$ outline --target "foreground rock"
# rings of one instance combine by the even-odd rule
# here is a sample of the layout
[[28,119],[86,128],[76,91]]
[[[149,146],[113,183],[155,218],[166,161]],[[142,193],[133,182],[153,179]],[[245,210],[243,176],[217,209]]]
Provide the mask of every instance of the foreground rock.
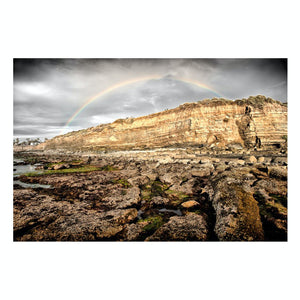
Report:
[[[75,155],[51,155],[28,153],[24,156],[24,160],[40,163],[44,166],[68,165],[68,168],[46,171],[48,173],[36,176],[22,175],[17,180],[27,183],[28,188],[24,188],[18,184],[14,184],[14,241],[21,241],[239,241],[287,241],[287,159],[273,152],[241,154],[219,155],[218,157],[196,154],[194,149],[174,150],[165,150],[147,153],[143,152],[109,153],[98,154],[89,159]],[[172,157],[172,163],[161,163],[162,156]],[[40,188],[31,188],[29,184],[41,184]],[[88,169],[83,161],[89,161]],[[249,161],[252,154],[255,158]],[[181,162],[175,156],[180,156]],[[265,157],[258,162],[259,157]]]
[[[264,235],[257,202],[253,197],[251,193],[236,183],[223,182],[218,184],[217,191],[213,200],[213,204],[216,211],[216,217],[215,232],[219,240],[246,240],[250,241],[255,240],[264,240]],[[224,183],[223,187],[219,186]]]
[[113,239],[119,232],[123,230],[125,224],[133,220],[137,217],[137,209],[113,210],[103,213],[93,210],[89,210],[86,205],[79,203],[70,203],[66,201],[55,201],[52,197],[46,196],[41,196],[32,191],[19,190],[15,192],[15,197],[18,201],[18,205],[25,205],[21,210],[15,208],[14,223],[14,239],[22,241],[30,240],[41,241],[77,241],[100,240],[106,240]]

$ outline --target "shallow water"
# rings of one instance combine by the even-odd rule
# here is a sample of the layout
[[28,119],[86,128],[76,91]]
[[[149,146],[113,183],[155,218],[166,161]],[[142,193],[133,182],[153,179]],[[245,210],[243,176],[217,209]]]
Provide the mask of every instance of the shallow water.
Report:
[[16,184],[17,184],[23,187],[24,188],[43,188],[47,189],[51,188],[51,185],[36,184],[26,183],[25,183],[19,180],[14,180],[13,183]]
[[[21,182],[23,181],[18,180],[18,177],[23,174],[31,172],[32,173],[42,173],[42,170],[35,170],[35,169],[39,164],[32,165],[28,164],[26,165],[14,165],[13,168],[14,169],[13,174],[14,179],[13,183],[21,186],[24,188],[51,188],[51,185],[35,184],[27,183]],[[24,162],[20,159],[14,159],[14,162]]]
[[26,165],[14,165],[13,168],[14,169],[13,174],[15,178],[15,175],[19,175],[24,174],[30,172],[38,173],[42,173],[42,170],[35,170],[35,169],[38,165],[39,164],[33,165],[28,164]]
[[138,210],[138,212],[137,216],[139,220],[142,219],[141,215],[145,212],[142,210]]
[[182,212],[178,209],[179,210],[169,209],[163,208],[158,210],[160,211],[158,212],[170,212],[174,213],[179,216],[182,216]]
[[[163,213],[173,213],[179,216],[182,216],[183,215],[181,211],[182,210],[176,209],[178,210],[173,209],[161,208],[163,209],[158,209],[158,212]],[[138,210],[138,212],[137,216],[139,220],[142,219],[142,215],[146,212],[142,210]],[[157,209],[156,212],[157,214]]]
[[16,158],[14,158],[13,161],[15,163],[24,163],[24,160]]

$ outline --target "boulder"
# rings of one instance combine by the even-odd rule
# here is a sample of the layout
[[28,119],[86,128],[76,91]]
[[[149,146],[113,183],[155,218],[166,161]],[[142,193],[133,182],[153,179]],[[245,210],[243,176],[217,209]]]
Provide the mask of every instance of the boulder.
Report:
[[228,241],[241,240],[249,241],[256,240],[263,240],[264,236],[262,225],[259,212],[259,208],[256,200],[253,198],[252,193],[243,187],[243,182],[235,182],[229,177],[223,177],[214,187],[214,191],[213,206],[216,212],[216,222],[214,230],[219,240],[223,241],[228,240]]
[[282,180],[287,180],[288,173],[286,168],[279,166],[270,166],[272,167],[268,167],[268,175],[272,178],[274,178]]
[[245,161],[240,159],[236,160],[233,160],[228,162],[228,166],[238,167],[241,166],[245,165]]
[[220,161],[220,159],[218,158],[213,158],[210,160],[214,163],[219,163]]
[[195,169],[192,169],[191,172],[190,172],[193,177],[205,177],[210,176],[211,172],[211,169],[209,168],[199,168]]
[[287,158],[286,156],[284,157],[277,157],[273,158],[271,162],[274,164],[281,165],[287,165]]
[[208,239],[208,228],[207,223],[204,217],[195,213],[191,213],[185,216],[177,216],[171,217],[169,221],[163,225],[157,230],[156,230],[154,234],[147,238],[146,241],[204,241]]
[[52,168],[53,170],[57,170],[66,169],[70,168],[70,165],[68,164],[55,164],[57,165],[53,165]]
[[224,172],[227,167],[224,163],[222,163],[218,164],[215,168],[215,171],[218,173]]
[[128,181],[132,186],[138,186],[146,184],[149,180],[149,179],[146,175],[142,175],[140,176],[136,176],[132,178],[129,178]]
[[257,161],[256,157],[252,155],[251,157],[250,155],[249,159],[248,157],[246,161],[248,162],[246,163],[253,164],[257,162]]
[[36,167],[35,165],[35,170],[44,170],[44,166],[42,165],[37,165]]
[[265,158],[263,157],[259,157],[257,161],[259,163],[263,163],[265,160]]
[[245,165],[245,161],[240,159],[239,158],[236,162],[237,165]]
[[277,194],[286,195],[287,193],[287,186],[286,181],[278,180],[274,178],[265,178],[267,179],[262,179],[258,181],[255,185],[255,188],[258,189],[264,190],[267,194]]
[[177,183],[180,183],[181,182],[181,178],[175,173],[165,173],[164,175],[160,176],[159,177],[160,181],[166,184],[173,185]]
[[134,205],[136,205],[141,201],[140,196],[140,191],[138,187],[133,187],[129,189],[127,189],[125,190],[126,194],[124,195],[121,194],[122,197],[117,199],[118,203],[119,202],[116,206],[116,208],[125,208],[130,207]]
[[208,157],[204,157],[202,158],[201,158],[199,163],[202,164],[210,164],[211,163],[211,159],[207,158]]
[[124,230],[124,240],[129,241],[134,241],[139,240],[142,235],[144,231],[143,229],[145,225],[142,223],[135,223],[131,224],[126,224]]
[[189,200],[189,201],[184,202],[180,205],[184,208],[194,208],[200,205],[199,204],[197,201],[193,200]]
[[143,175],[147,176],[147,178],[151,181],[153,181],[157,179],[158,175],[157,173],[147,173]]
[[173,190],[186,194],[192,194],[194,189],[194,187],[196,183],[196,179],[194,178],[191,179],[185,182],[177,184],[172,185],[170,188],[172,190]]
[[155,205],[161,206],[162,205],[166,205],[168,204],[170,200],[167,198],[165,198],[160,196],[156,196],[152,198],[152,202],[153,201]]

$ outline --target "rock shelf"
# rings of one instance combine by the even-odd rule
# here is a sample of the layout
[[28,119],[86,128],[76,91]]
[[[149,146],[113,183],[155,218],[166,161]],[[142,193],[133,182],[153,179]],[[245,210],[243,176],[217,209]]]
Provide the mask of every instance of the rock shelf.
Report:
[[[133,151],[96,154],[71,154],[65,155],[43,152],[20,152],[15,155],[26,162],[39,163],[44,167],[44,173],[23,174],[17,179],[28,184],[37,184],[51,188],[33,188],[16,185],[14,189],[14,241],[265,241],[287,241],[287,157],[279,152],[260,152],[211,155],[197,153],[193,153],[193,149],[188,148],[184,150],[177,149],[143,152]],[[64,168],[51,168],[55,165],[64,165]]]

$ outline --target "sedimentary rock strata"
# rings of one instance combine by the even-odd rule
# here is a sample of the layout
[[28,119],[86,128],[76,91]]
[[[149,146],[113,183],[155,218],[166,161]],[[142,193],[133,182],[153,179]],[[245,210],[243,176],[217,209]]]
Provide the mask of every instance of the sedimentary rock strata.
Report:
[[142,117],[117,120],[113,123],[101,125],[87,129],[58,136],[38,146],[37,149],[58,149],[92,151],[105,150],[148,149],[162,147],[194,146],[202,148],[217,149],[229,149],[282,147],[286,142],[287,130],[287,106],[278,101],[262,96],[258,96],[234,101],[222,99],[203,100],[196,103],[186,103],[176,108]]

